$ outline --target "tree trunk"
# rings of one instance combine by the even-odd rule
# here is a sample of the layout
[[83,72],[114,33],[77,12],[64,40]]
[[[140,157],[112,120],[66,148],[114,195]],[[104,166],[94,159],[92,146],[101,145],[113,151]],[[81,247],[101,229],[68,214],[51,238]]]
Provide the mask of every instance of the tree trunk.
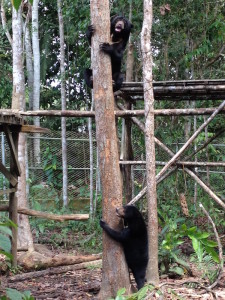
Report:
[[[39,0],[33,0],[32,13],[32,36],[33,54],[34,76],[33,97],[33,109],[35,110],[39,110],[40,106],[40,57],[39,38],[39,34],[38,13],[38,6]],[[35,132],[34,137],[34,160],[35,164],[40,164],[40,134]],[[40,118],[35,116],[34,121],[34,125],[39,127],[40,125]]]
[[147,281],[155,285],[159,284],[158,264],[158,227],[157,204],[156,185],[155,162],[155,150],[154,127],[154,100],[152,80],[152,63],[151,42],[152,14],[152,0],[144,0],[144,17],[141,35],[141,42],[143,66],[143,83],[144,91],[145,113],[145,133],[146,155],[146,167],[147,189],[148,213],[148,227],[149,249],[149,260],[147,272]]
[[24,37],[26,56],[26,63],[27,75],[27,79],[29,98],[29,110],[33,110],[33,95],[34,77],[33,58],[32,48],[31,39],[30,29],[29,25],[31,17],[32,9],[31,5],[28,1],[28,10],[26,20],[24,27],[24,33],[25,39]]
[[[12,109],[17,109],[23,111],[25,107],[25,83],[23,67],[23,57],[22,34],[22,17],[21,8],[19,8],[18,12],[13,8],[13,18],[12,22],[13,38],[13,86],[12,105]],[[18,205],[20,206],[27,207],[26,188],[26,178],[25,157],[26,137],[24,133],[20,133],[19,137],[18,154],[18,159],[20,164],[21,170],[21,175],[18,179],[18,190],[17,194],[18,198]],[[23,215],[19,215],[18,225],[19,223],[18,232],[18,247],[24,247],[33,248],[33,242],[28,217]]]
[[[93,159],[93,145],[92,128],[92,118],[88,118],[88,123],[89,141],[90,161],[90,217],[92,221],[94,218],[95,212],[95,208],[93,194],[93,188],[94,190],[93,181],[93,174],[94,170]],[[91,109],[89,110],[93,111],[94,103],[94,99],[92,94],[92,98]],[[96,179],[97,181],[97,178]]]
[[[59,23],[60,41],[60,61],[61,83],[61,106],[63,111],[67,110],[66,109],[66,97],[65,76],[65,59],[64,38],[64,26],[62,10],[62,2],[61,0],[57,0],[58,12]],[[67,167],[67,150],[66,129],[66,118],[62,116],[61,121],[61,125],[62,147],[62,157],[63,179],[63,202],[64,206],[68,206],[68,197],[67,188],[68,184]]]
[[1,15],[2,27],[6,35],[11,46],[12,46],[12,38],[9,31],[7,27],[7,23],[5,11],[4,6],[4,0],[1,0],[1,8],[0,6]]
[[[94,96],[95,106],[96,135],[99,157],[100,171],[102,184],[103,214],[103,218],[109,225],[115,229],[121,229],[122,224],[118,222],[118,217],[116,216],[115,209],[122,204],[122,187],[120,177],[118,149],[114,111],[114,100],[112,86],[111,66],[110,59],[107,55],[99,51],[99,43],[110,42],[110,25],[109,2],[105,0],[100,1],[96,0],[90,1],[91,11],[91,20],[96,30],[92,42],[92,56]],[[103,231],[103,259],[102,282],[99,298],[104,300],[115,296],[119,288],[124,287],[129,291],[129,277],[128,270],[121,245],[112,240]]]

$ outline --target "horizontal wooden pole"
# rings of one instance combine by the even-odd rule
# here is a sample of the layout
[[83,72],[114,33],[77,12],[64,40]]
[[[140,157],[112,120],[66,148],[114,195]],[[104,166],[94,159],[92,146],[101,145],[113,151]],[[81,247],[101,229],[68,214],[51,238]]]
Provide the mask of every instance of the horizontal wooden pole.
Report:
[[13,193],[17,191],[17,188],[12,188],[10,189],[0,190],[0,195],[3,195]]
[[[75,214],[63,215],[59,215],[43,212],[30,209],[21,207],[18,207],[18,213],[36,217],[41,218],[53,220],[57,221],[61,221],[75,220],[79,221],[84,220],[88,220],[89,218],[89,214]],[[0,211],[7,211],[9,210],[9,206],[7,205],[1,205],[0,207]]]
[[17,178],[10,173],[10,171],[8,171],[8,170],[0,161],[0,171],[7,179],[11,184],[14,188],[16,186],[18,182]]
[[[95,116],[95,112],[93,111],[84,111],[68,110],[64,111],[58,110],[38,110],[36,111],[20,111],[20,114],[24,116],[39,116],[60,117],[90,117],[94,118]],[[181,115],[185,116],[190,115],[208,115],[212,114],[215,110],[217,108],[210,107],[212,108],[180,109],[162,109],[154,110],[155,116],[166,116]],[[119,111],[117,110],[114,112],[116,117],[142,116],[144,116],[144,110],[127,110]],[[219,112],[223,114],[225,113],[225,109],[224,109]]]
[[204,190],[207,192],[210,197],[214,199],[217,203],[218,204],[225,210],[225,203],[210,189],[196,174],[187,168],[184,168],[185,172],[191,176],[203,189]]
[[[178,161],[174,163],[176,164],[175,165],[193,166],[200,167],[225,167],[225,162],[200,162],[182,161]],[[124,165],[145,165],[146,163],[146,161],[120,161],[119,164]],[[156,165],[165,165],[168,163],[164,162],[156,161]]]

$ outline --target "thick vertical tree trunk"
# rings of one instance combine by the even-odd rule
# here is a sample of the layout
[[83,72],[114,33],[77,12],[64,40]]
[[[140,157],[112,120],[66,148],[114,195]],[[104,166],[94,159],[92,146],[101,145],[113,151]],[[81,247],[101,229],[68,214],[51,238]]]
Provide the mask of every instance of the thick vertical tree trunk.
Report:
[[[62,110],[66,110],[66,97],[65,76],[65,59],[64,38],[64,27],[62,9],[62,2],[61,0],[57,0],[58,12],[59,23],[60,41],[60,61],[61,83],[61,104]],[[68,206],[68,197],[67,188],[68,184],[67,167],[67,150],[66,129],[66,118],[62,116],[61,121],[61,126],[62,148],[62,156],[63,178],[63,202],[64,206]]]
[[[12,23],[13,37],[13,86],[12,105],[12,109],[25,110],[25,84],[23,64],[23,57],[22,34],[22,17],[21,8],[19,8],[18,12],[12,7],[13,13]],[[18,198],[18,205],[23,207],[27,207],[26,186],[26,177],[25,158],[26,136],[25,134],[20,133],[19,137],[18,154],[18,159],[20,164],[21,170],[21,175],[18,179],[18,190],[17,194]],[[18,232],[18,247],[27,248],[33,248],[33,242],[28,217],[24,215],[19,215],[18,225],[19,223]]]
[[158,264],[158,228],[157,205],[156,183],[155,164],[155,152],[154,129],[154,100],[152,80],[152,63],[151,40],[152,16],[152,0],[144,0],[144,17],[141,35],[141,44],[143,64],[143,85],[144,91],[145,113],[145,133],[146,155],[146,167],[147,189],[148,211],[148,227],[149,249],[149,262],[147,272],[147,281],[155,285],[159,284]]
[[[32,35],[33,57],[34,73],[33,100],[33,110],[39,110],[40,106],[40,57],[39,38],[39,34],[38,13],[38,6],[39,0],[33,0],[32,11]],[[40,134],[36,133],[35,135],[34,133],[34,162],[37,164],[41,163],[40,162]],[[40,126],[40,118],[38,117],[34,117],[34,125],[39,126]]]
[[[110,42],[110,26],[109,1],[103,0],[90,0],[91,10],[91,20],[96,30],[92,42],[92,56],[94,96],[95,106],[96,134],[99,157],[99,162],[102,185],[103,209],[103,218],[112,227],[118,230],[122,224],[119,224],[118,217],[116,216],[115,209],[122,204],[122,189],[120,176],[118,150],[114,110],[114,100],[112,86],[111,67],[110,58],[105,54],[99,51],[99,44],[105,42]],[[112,240],[103,232],[103,263],[102,284],[99,298],[105,300],[111,297],[115,297],[116,293],[119,288],[124,287],[129,291],[129,277],[128,270],[121,245]]]
[[33,110],[33,93],[34,77],[33,60],[33,56],[31,40],[30,28],[29,26],[31,17],[32,9],[31,5],[28,1],[28,10],[26,20],[24,27],[24,37],[26,56],[27,79],[29,98],[29,110]]
[[[94,155],[93,146],[92,128],[92,118],[88,118],[88,126],[89,138],[89,142],[90,162],[90,217],[92,221],[94,218],[95,213],[94,196],[93,198],[94,193],[93,192],[94,188],[93,184],[94,180],[93,174],[94,176],[94,170],[93,153]],[[93,97],[92,95],[91,111],[93,111],[94,104]],[[97,181],[97,178],[96,179]]]

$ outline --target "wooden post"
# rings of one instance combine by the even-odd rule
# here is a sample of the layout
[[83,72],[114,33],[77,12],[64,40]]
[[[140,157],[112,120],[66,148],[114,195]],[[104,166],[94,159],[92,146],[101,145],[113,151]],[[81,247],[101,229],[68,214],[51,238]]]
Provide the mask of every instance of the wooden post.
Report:
[[[17,225],[18,221],[18,214],[17,209],[18,203],[17,196],[15,191],[14,191],[10,193],[9,198],[9,217],[13,223]],[[12,240],[11,238],[12,249],[11,251],[13,256],[12,263],[13,267],[17,267],[17,240],[18,232],[17,227],[13,227],[11,228],[12,232]],[[15,156],[10,155],[10,172],[17,180],[18,178],[17,171],[18,163],[18,159],[16,154],[16,157],[17,163],[16,164],[15,157]],[[15,132],[13,133],[12,134],[12,143],[15,145],[11,145],[15,150],[14,154],[15,152],[17,155],[18,147],[19,132]],[[10,183],[10,188],[12,188],[13,187]],[[17,188],[17,184],[15,187],[13,188]]]
[[148,205],[148,228],[149,250],[149,260],[147,272],[147,281],[155,285],[159,284],[158,261],[158,226],[157,203],[156,185],[155,154],[154,124],[154,103],[152,69],[151,37],[152,19],[152,0],[144,0],[144,17],[141,35],[141,45],[143,65],[143,85],[144,91],[145,113],[145,136],[146,158],[147,197]]
[[[93,79],[93,92],[95,104],[96,135],[99,158],[99,162],[102,186],[102,194],[103,218],[109,225],[115,229],[120,229],[122,225],[119,221],[115,211],[117,207],[122,205],[122,186],[120,176],[118,148],[116,130],[114,110],[114,99],[112,87],[111,64],[110,57],[99,50],[99,45],[104,42],[110,42],[110,24],[109,1],[103,0],[90,0],[91,16],[91,21],[95,28],[95,32],[92,41],[92,57]],[[123,250],[120,244],[112,240],[103,231],[103,238],[102,283],[99,298],[103,300],[116,296],[118,289],[124,287],[129,291],[130,286],[129,279],[128,269],[125,262]]]

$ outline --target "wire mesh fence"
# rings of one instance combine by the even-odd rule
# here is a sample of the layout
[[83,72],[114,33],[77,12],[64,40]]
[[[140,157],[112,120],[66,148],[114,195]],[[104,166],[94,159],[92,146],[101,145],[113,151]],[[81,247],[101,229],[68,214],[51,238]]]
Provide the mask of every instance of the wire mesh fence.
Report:
[[[57,131],[53,131],[49,134],[43,134],[39,135],[40,143],[40,151],[38,164],[34,158],[34,141],[37,137],[32,134],[27,135],[27,179],[30,195],[40,201],[53,200],[62,201],[62,161],[61,132]],[[88,131],[86,129],[79,131],[73,131],[67,132],[68,193],[69,200],[78,199],[84,199],[88,200],[90,192],[90,153],[89,136]],[[185,193],[189,199],[195,201],[196,193],[196,186],[194,180],[187,175],[181,167],[161,183],[157,187],[159,201],[169,201],[179,197],[180,193]],[[205,148],[194,155],[190,155],[205,142],[203,140],[199,140],[191,145],[191,146],[179,160],[185,160],[185,157],[189,155],[188,161],[207,162],[221,161],[224,161],[225,151],[224,136],[217,138]],[[192,170],[223,200],[225,197],[224,182],[225,172],[225,167],[209,167],[205,166],[197,167],[191,166]],[[145,164],[132,165],[132,186],[133,196],[137,195],[146,184]],[[136,137],[132,138],[134,158],[135,161],[145,161],[145,150],[144,139],[140,135],[140,140]],[[10,152],[4,135],[2,132],[1,139],[0,157],[4,164],[9,168]],[[156,144],[156,150],[157,172],[161,169],[163,165],[172,157]],[[97,147],[95,137],[95,133],[93,130],[93,146],[94,190],[96,186],[95,182],[97,171]],[[183,143],[172,141],[168,148],[175,153],[182,147]],[[0,176],[0,190],[8,189],[8,182],[1,173]],[[204,194],[204,197],[209,197],[202,192],[201,188],[197,187],[197,195]],[[8,195],[3,193],[0,197],[0,200],[8,200]]]

